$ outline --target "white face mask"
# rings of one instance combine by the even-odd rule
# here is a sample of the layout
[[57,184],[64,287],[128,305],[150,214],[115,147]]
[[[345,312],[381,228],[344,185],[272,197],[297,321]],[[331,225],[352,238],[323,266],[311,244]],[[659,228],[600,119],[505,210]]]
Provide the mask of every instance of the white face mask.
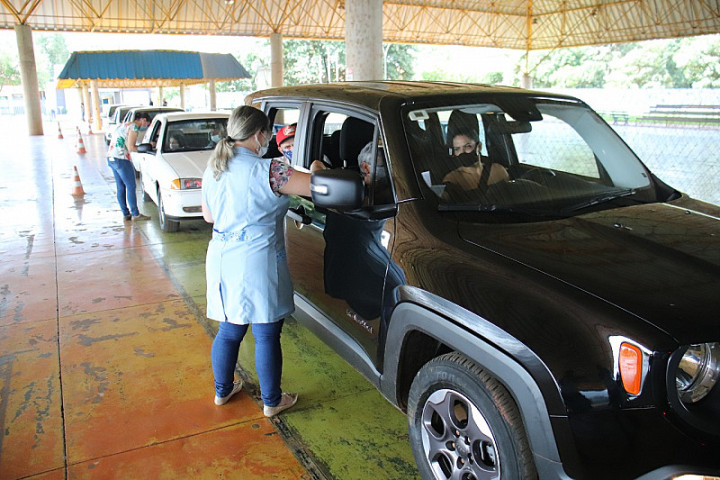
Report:
[[215,143],[218,143],[220,140],[220,135],[212,135],[211,137],[211,141]]
[[259,146],[258,154],[261,158],[262,157],[267,153],[269,145],[269,138],[263,146],[258,139],[258,135],[256,132],[255,137],[255,138]]

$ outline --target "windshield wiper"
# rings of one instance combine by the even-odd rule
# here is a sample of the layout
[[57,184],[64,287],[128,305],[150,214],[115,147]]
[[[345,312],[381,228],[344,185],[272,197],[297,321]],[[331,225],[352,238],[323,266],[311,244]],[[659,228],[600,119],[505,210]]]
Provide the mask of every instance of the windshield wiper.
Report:
[[510,214],[530,216],[541,217],[558,217],[557,212],[549,210],[530,209],[494,204],[476,204],[478,203],[462,204],[455,203],[453,204],[442,204],[438,205],[438,210],[446,212],[474,212],[491,213]]
[[613,201],[617,199],[634,195],[637,191],[633,188],[627,188],[629,189],[616,190],[598,195],[577,204],[566,207],[561,210],[561,213],[565,214],[585,209],[594,206]]

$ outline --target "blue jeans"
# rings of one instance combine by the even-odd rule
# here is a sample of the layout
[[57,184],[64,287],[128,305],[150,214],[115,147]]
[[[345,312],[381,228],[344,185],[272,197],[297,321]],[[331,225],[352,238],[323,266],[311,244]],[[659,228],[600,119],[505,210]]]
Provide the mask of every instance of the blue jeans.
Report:
[[[278,322],[263,324],[252,324],[252,330],[255,341],[255,355],[256,369],[260,385],[261,395],[264,404],[268,406],[276,406],[280,403],[281,397],[282,352],[280,341],[280,336],[284,320]],[[218,332],[212,344],[211,355],[215,384],[216,393],[218,397],[223,397],[232,392],[235,368],[237,361],[240,345],[248,329],[248,325],[239,325],[226,322],[220,322]]]
[[117,197],[117,201],[124,215],[138,216],[139,212],[137,204],[136,190],[135,171],[132,162],[128,160],[115,158],[112,162],[109,158],[107,162],[112,170],[116,181]]

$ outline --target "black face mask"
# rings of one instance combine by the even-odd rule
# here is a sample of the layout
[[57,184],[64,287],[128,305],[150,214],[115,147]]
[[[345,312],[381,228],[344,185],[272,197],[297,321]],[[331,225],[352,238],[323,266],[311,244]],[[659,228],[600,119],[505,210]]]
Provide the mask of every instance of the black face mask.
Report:
[[454,158],[463,166],[468,167],[474,165],[478,162],[479,159],[476,153],[462,153]]

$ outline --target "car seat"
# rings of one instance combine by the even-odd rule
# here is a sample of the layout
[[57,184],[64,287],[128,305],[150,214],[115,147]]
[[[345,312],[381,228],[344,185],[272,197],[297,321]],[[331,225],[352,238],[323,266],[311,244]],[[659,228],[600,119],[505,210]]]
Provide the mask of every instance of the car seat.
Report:
[[358,155],[364,146],[373,140],[375,126],[372,124],[354,117],[348,117],[343,123],[341,130],[339,141],[340,157],[345,168],[359,169],[358,160]]

